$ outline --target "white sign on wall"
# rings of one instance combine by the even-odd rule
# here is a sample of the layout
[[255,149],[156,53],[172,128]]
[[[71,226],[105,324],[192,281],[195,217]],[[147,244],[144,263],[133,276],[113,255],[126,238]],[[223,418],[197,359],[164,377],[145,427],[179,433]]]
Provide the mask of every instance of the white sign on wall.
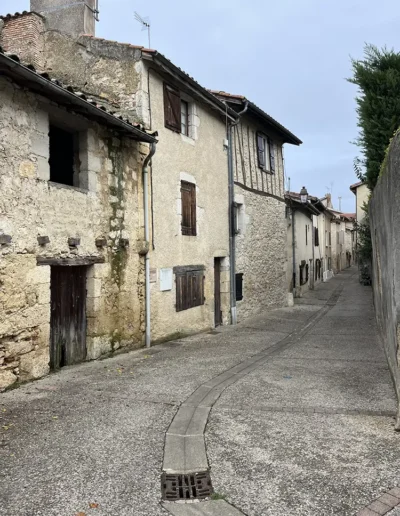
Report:
[[173,272],[172,268],[161,268],[160,271],[160,291],[167,291],[172,290],[173,280]]

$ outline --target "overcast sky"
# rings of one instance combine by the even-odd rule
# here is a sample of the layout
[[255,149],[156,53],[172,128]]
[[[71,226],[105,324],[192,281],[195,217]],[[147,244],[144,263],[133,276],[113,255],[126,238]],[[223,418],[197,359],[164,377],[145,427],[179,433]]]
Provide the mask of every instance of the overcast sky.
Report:
[[[357,181],[352,168],[353,157],[360,152],[351,142],[357,135],[355,101],[356,88],[344,80],[351,75],[350,57],[362,58],[364,42],[398,48],[400,14],[399,0],[246,0],[204,0],[200,1],[180,0],[100,0],[100,21],[97,26],[97,36],[147,46],[147,34],[134,19],[134,10],[151,20],[151,46],[161,52],[206,87],[245,95],[304,141],[301,147],[286,145],[286,175],[291,177],[291,190],[299,190],[304,184],[311,194],[321,197],[332,188],[334,207],[339,209],[338,197],[342,196],[342,211],[354,211],[354,196],[349,190],[349,185]],[[29,9],[29,0],[0,0],[0,10],[2,14]]]

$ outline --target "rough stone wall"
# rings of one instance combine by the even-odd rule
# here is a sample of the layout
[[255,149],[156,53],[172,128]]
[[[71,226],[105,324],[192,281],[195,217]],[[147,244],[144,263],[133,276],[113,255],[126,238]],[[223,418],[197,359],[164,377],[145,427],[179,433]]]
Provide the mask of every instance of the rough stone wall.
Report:
[[65,0],[30,0],[30,9],[39,13],[45,15],[48,28],[52,29],[56,29],[65,33],[75,36],[82,34],[88,34],[95,35],[95,20],[94,15],[91,9],[94,9],[96,4],[95,0],[88,0],[77,2],[69,2]]
[[[244,116],[240,124],[235,128],[233,141],[235,188],[235,200],[239,205],[240,232],[236,237],[236,273],[243,273],[243,300],[237,302],[237,317],[239,321],[269,307],[286,305],[287,301],[286,270],[287,272],[285,203],[284,198],[284,176],[282,154],[282,143],[274,133],[257,123],[249,116]],[[259,130],[274,140],[275,173],[266,172],[258,168],[256,138]]]
[[387,159],[386,165],[373,192],[370,207],[370,216],[373,253],[373,284],[374,302],[378,324],[389,366],[394,382],[399,405],[396,429],[400,431],[400,276],[400,157],[400,136],[398,132],[391,144]]
[[[177,334],[185,334],[208,329],[214,327],[214,258],[222,258],[221,291],[223,322],[229,323],[229,261],[228,182],[227,155],[223,145],[226,135],[224,121],[207,108],[192,99],[191,107],[196,106],[196,114],[191,122],[197,126],[196,138],[191,138],[165,128],[164,117],[163,81],[157,73],[150,73],[150,90],[152,125],[159,133],[157,151],[152,161],[153,208],[154,250],[151,245],[150,265],[154,273],[154,281],[151,285],[152,335],[153,341],[161,340]],[[160,291],[160,269],[190,265],[205,265],[205,305],[178,312],[175,307],[176,301],[175,281],[173,281],[172,290]],[[182,179],[196,184],[197,226],[197,236],[182,236],[181,223],[181,198],[180,185]]]
[[24,61],[30,63],[39,68],[43,68],[44,35],[45,27],[43,18],[35,13],[26,13],[21,15],[3,19],[3,30],[0,26],[0,44],[5,51],[13,53],[23,57]]
[[[138,144],[119,139],[104,128],[72,115],[17,87],[3,77],[0,81],[0,248],[0,389],[17,382],[40,377],[48,373],[50,318],[50,265],[37,265],[37,258],[104,259],[104,263],[91,266],[87,269],[87,358],[92,359],[121,346],[139,346],[142,341],[141,319],[143,287],[143,265],[138,255],[141,233],[138,202],[140,162],[143,158]],[[74,124],[79,131],[80,189],[49,182],[49,116]],[[67,240],[72,237],[81,239],[77,248],[70,247]],[[107,243],[103,250],[95,246],[97,238],[105,238]],[[39,245],[38,236],[47,236],[50,241],[45,245]]]
[[[311,216],[295,208],[294,214],[295,220],[295,258],[296,268],[295,272],[296,278],[296,284],[294,293],[295,297],[301,297],[303,293],[309,289],[311,279],[313,254],[312,249],[312,221]],[[290,213],[290,218],[287,219],[287,238],[288,272],[286,277],[289,290],[293,292],[293,252],[292,216]],[[309,280],[300,286],[300,266],[303,262],[308,266],[309,276]],[[306,271],[304,267],[304,279],[306,275]],[[307,242],[306,239],[306,228],[307,230]]]
[[285,203],[278,200],[247,191],[239,186],[235,186],[235,200],[241,200],[244,212],[244,218],[240,233],[236,237],[236,273],[243,273],[243,300],[237,302],[237,315],[239,321],[271,307],[286,306],[288,292],[285,281],[287,265],[286,260],[286,236]]

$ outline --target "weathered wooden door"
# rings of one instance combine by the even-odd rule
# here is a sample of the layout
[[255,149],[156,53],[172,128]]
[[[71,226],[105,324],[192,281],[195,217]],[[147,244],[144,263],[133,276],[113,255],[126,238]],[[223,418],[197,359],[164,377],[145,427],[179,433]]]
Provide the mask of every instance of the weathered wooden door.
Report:
[[65,366],[84,361],[86,356],[86,266],[52,266],[51,271],[51,335],[50,366],[53,371]]
[[214,258],[214,288],[215,318],[215,325],[216,327],[222,324],[221,300],[221,260],[218,258]]

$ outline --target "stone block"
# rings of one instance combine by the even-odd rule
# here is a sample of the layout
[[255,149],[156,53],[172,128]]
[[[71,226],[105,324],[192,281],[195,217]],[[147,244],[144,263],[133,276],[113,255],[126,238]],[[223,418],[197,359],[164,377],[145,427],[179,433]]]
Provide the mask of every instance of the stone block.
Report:
[[42,305],[46,305],[50,303],[50,284],[48,283],[44,283],[46,284],[41,284],[36,287],[37,301],[38,303]]
[[94,360],[105,354],[109,353],[112,348],[111,343],[109,337],[103,336],[98,337],[87,337],[87,358],[90,360]]
[[49,138],[48,134],[39,133],[35,133],[32,138],[32,152],[38,156],[40,156],[44,158],[49,159]]
[[38,179],[45,181],[49,181],[50,179],[50,167],[48,159],[44,157],[38,156],[37,159],[37,175]]
[[49,134],[49,116],[47,112],[43,110],[38,110],[36,114],[36,123],[37,121],[36,127],[37,131],[42,134],[47,135]]
[[34,344],[32,339],[28,339],[30,340],[12,341],[5,342],[6,358],[10,357],[14,357],[25,354],[31,352],[34,348]]
[[17,380],[17,376],[15,375],[10,371],[4,370],[0,370],[0,391],[1,391],[9,387],[14,384]]
[[101,296],[101,294],[102,282],[100,278],[93,277],[91,278],[89,277],[87,281],[87,297],[96,298]]
[[40,349],[26,354],[21,356],[19,368],[20,368],[20,378],[24,381],[40,378],[48,374],[49,370],[49,348],[45,349]]
[[28,271],[26,278],[26,284],[39,284],[50,283],[50,279],[51,271],[50,266],[46,265],[44,266],[36,266]]
[[19,168],[19,173],[20,177],[25,178],[32,179],[36,179],[37,175],[37,165],[35,162],[31,161],[24,161],[20,163]]
[[11,244],[12,240],[12,235],[0,234],[0,245],[7,245]]
[[88,317],[92,317],[96,315],[96,313],[100,310],[101,304],[101,297],[89,297],[87,298],[86,307],[86,313]]
[[89,170],[84,170],[82,169],[79,174],[79,182],[80,188],[85,189],[91,192],[96,192],[97,190],[98,178],[97,173]]

